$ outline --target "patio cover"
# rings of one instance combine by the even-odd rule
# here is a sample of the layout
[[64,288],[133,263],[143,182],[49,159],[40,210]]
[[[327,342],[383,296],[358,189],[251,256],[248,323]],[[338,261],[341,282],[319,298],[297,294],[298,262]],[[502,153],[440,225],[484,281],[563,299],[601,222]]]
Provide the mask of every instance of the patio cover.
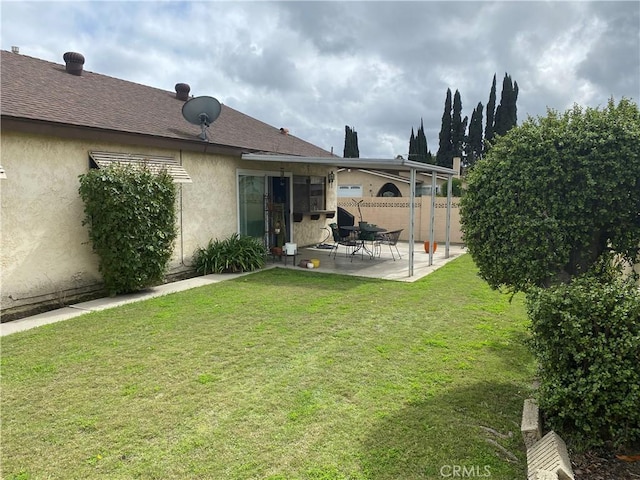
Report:
[[[241,159],[254,161],[299,163],[311,165],[322,165],[335,168],[339,167],[395,171],[406,171],[410,172],[409,245],[414,245],[415,196],[416,172],[430,173],[432,178],[431,199],[431,209],[429,235],[429,241],[433,245],[434,237],[435,207],[436,176],[440,175],[448,179],[447,193],[446,231],[445,258],[449,258],[450,236],[450,224],[452,185],[452,178],[458,172],[449,168],[405,159],[401,156],[392,159],[374,158],[309,157],[272,154],[243,154]],[[408,276],[414,276],[414,249],[409,247],[409,255]],[[433,249],[429,251],[429,265],[433,264]]]

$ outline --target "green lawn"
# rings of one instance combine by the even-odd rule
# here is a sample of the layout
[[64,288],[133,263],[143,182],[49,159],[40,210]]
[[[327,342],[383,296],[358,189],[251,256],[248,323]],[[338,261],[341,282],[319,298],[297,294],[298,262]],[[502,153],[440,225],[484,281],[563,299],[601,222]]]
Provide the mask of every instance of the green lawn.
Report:
[[416,283],[391,282],[287,269],[271,269],[237,279],[87,315],[2,338],[2,478],[7,479],[429,479],[450,478],[456,466],[493,480],[525,478],[525,452],[519,430],[522,405],[534,374],[533,360],[523,343],[528,328],[522,300],[491,291],[479,277],[469,255],[464,255]]

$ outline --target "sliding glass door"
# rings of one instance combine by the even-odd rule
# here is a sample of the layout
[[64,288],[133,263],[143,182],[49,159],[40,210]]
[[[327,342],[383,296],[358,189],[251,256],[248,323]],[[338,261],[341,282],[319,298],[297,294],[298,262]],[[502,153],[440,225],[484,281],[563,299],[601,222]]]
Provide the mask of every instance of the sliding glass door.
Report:
[[265,201],[267,192],[266,185],[266,177],[263,175],[250,175],[240,174],[238,178],[239,204],[239,233],[257,238],[266,238],[267,228],[265,210]]
[[261,239],[267,247],[278,246],[284,241],[291,241],[290,214],[290,177],[276,172],[238,171],[238,205],[239,233]]

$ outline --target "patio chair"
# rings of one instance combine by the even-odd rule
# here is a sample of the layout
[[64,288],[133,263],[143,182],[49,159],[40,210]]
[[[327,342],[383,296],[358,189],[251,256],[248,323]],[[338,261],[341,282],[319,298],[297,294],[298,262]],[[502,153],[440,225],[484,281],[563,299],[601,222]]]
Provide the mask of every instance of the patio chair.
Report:
[[350,232],[344,231],[339,228],[337,223],[331,223],[330,226],[332,232],[334,243],[332,248],[329,253],[329,257],[333,253],[335,258],[339,246],[342,245],[346,247],[346,251],[345,256],[347,256],[357,244],[353,239]]
[[377,239],[381,245],[388,245],[394,261],[395,261],[395,256],[392,248],[395,248],[398,258],[402,258],[397,247],[397,243],[400,235],[403,229],[398,229],[400,230],[396,230],[382,233],[377,235]]

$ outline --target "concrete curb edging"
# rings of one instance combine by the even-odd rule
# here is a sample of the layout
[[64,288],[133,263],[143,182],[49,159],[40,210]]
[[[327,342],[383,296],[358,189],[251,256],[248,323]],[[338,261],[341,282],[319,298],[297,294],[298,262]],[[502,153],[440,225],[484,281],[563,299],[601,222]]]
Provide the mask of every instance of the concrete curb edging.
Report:
[[534,399],[526,399],[524,403],[521,427],[524,442],[527,449],[527,480],[575,480],[565,442],[552,430],[542,437],[541,419],[538,406]]

